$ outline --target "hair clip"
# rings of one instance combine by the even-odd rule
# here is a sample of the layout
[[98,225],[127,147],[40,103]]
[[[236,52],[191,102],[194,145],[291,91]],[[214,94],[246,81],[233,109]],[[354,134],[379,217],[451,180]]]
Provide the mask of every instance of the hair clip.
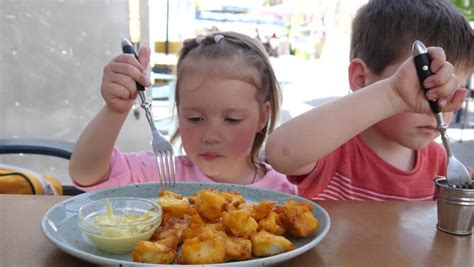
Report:
[[224,36],[220,34],[216,35],[215,34],[214,39],[215,43],[217,43],[223,39],[224,39]]

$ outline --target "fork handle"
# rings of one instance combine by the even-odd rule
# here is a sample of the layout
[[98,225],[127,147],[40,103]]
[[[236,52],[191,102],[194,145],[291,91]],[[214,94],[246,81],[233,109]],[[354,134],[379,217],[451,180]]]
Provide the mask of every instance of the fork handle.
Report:
[[[434,73],[430,70],[431,60],[428,51],[425,45],[420,41],[415,41],[413,45],[413,51],[414,61],[419,80],[422,88],[426,93],[427,89],[423,85],[424,80],[430,76]],[[435,113],[441,113],[441,110],[438,104],[438,100],[428,100],[431,110]]]
[[[122,49],[123,53],[132,54],[134,55],[137,60],[138,60],[138,56],[135,49],[131,43],[128,39],[124,38],[122,41]],[[144,86],[137,82],[136,81],[136,86],[138,91],[143,91],[145,90]]]

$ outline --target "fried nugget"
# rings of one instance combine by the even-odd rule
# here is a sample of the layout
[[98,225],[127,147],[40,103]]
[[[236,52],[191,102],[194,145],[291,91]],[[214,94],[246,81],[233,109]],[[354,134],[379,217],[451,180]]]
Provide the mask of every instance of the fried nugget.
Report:
[[319,220],[315,218],[312,212],[312,208],[310,203],[304,202],[298,202],[291,198],[288,202],[281,206],[277,206],[275,210],[280,217],[282,222],[286,229],[287,233],[288,233],[295,237],[306,237],[314,233],[319,227]]
[[271,201],[263,200],[263,201],[253,204],[246,203],[239,206],[238,208],[242,210],[246,210],[250,215],[252,217],[257,221],[261,220],[263,218],[267,217],[272,210],[273,210],[275,206],[275,202]]
[[225,199],[225,207],[226,205],[229,209],[228,210],[236,209],[238,206],[246,202],[244,198],[241,196],[239,192],[231,192],[223,191],[218,193]]
[[225,212],[222,217],[222,223],[227,232],[232,236],[244,238],[250,238],[250,236],[256,233],[258,228],[258,223],[246,211],[242,210],[232,210],[234,211]]
[[281,236],[274,235],[263,230],[252,236],[251,239],[253,255],[259,257],[265,257],[274,255],[289,251],[293,249],[293,244],[287,239]]
[[272,211],[268,216],[262,219],[258,222],[258,231],[262,230],[266,230],[268,232],[276,235],[283,236],[285,233],[285,229],[282,222],[281,221],[278,214]]
[[194,206],[197,211],[202,218],[207,220],[210,222],[215,222],[222,215],[223,207],[225,202],[225,198],[220,195],[217,191],[209,189],[205,190],[202,190],[196,193],[196,194],[193,198]]
[[178,258],[178,262],[182,264],[206,264],[221,263],[225,262],[226,251],[225,240],[225,233],[221,231],[206,231],[193,238],[185,240],[181,247],[181,252]]
[[184,237],[185,239],[189,239],[199,235],[201,233],[205,231],[211,230],[212,231],[223,231],[224,228],[222,224],[220,223],[216,223],[214,224],[192,225],[186,229],[184,233]]
[[[184,230],[187,229],[189,224],[188,219],[171,216],[167,219],[163,221],[163,224],[158,227],[153,234],[150,240],[155,241],[166,239],[170,237],[176,238],[178,244],[182,243],[184,239]],[[171,243],[166,243],[169,244]]]
[[176,258],[177,254],[176,250],[170,248],[162,244],[157,243],[148,241],[138,241],[135,246],[131,254],[132,258],[134,262],[146,263],[165,264],[170,264],[174,262]]
[[176,193],[167,190],[163,190],[159,192],[160,197],[157,201],[157,202],[162,208],[164,214],[168,213],[174,216],[181,217],[186,213],[190,206],[189,202],[182,196]]
[[225,244],[226,248],[226,255],[225,257],[226,261],[236,260],[240,261],[243,260],[247,260],[252,258],[252,245],[250,240],[248,239],[241,238],[237,237],[227,237],[226,240]]

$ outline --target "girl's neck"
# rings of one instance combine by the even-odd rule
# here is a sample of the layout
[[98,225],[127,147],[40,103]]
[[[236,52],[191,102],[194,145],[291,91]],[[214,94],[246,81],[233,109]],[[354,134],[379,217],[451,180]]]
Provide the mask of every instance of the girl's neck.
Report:
[[380,157],[388,163],[397,168],[404,171],[408,171],[412,170],[415,166],[416,162],[416,151],[401,145],[393,141],[387,139],[383,136],[379,134],[376,131],[368,129],[360,134],[364,142]]
[[213,181],[221,183],[229,183],[245,185],[253,184],[262,178],[266,174],[263,170],[254,166],[250,163],[240,168],[235,168],[231,170],[225,174],[217,176],[209,177]]

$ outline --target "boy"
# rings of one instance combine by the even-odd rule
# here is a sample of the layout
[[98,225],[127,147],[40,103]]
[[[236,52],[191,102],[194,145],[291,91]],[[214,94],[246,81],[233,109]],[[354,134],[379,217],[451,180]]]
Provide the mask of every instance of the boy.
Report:
[[[446,0],[372,0],[359,10],[353,22],[351,41],[351,62],[349,66],[349,82],[353,93],[304,113],[276,129],[269,137],[266,147],[266,154],[274,169],[287,174],[290,180],[298,185],[300,195],[315,200],[431,200],[435,189],[432,179],[437,175],[445,175],[447,159],[444,149],[433,141],[439,134],[434,116],[429,107],[427,99],[436,100],[444,113],[444,121],[449,123],[453,112],[461,106],[467,91],[462,87],[474,66],[474,41],[473,30],[458,10]],[[420,40],[428,46],[440,46],[428,48],[432,60],[431,69],[434,75],[427,78],[423,84],[429,90],[425,93],[420,86],[412,58],[412,45],[415,40]]]

